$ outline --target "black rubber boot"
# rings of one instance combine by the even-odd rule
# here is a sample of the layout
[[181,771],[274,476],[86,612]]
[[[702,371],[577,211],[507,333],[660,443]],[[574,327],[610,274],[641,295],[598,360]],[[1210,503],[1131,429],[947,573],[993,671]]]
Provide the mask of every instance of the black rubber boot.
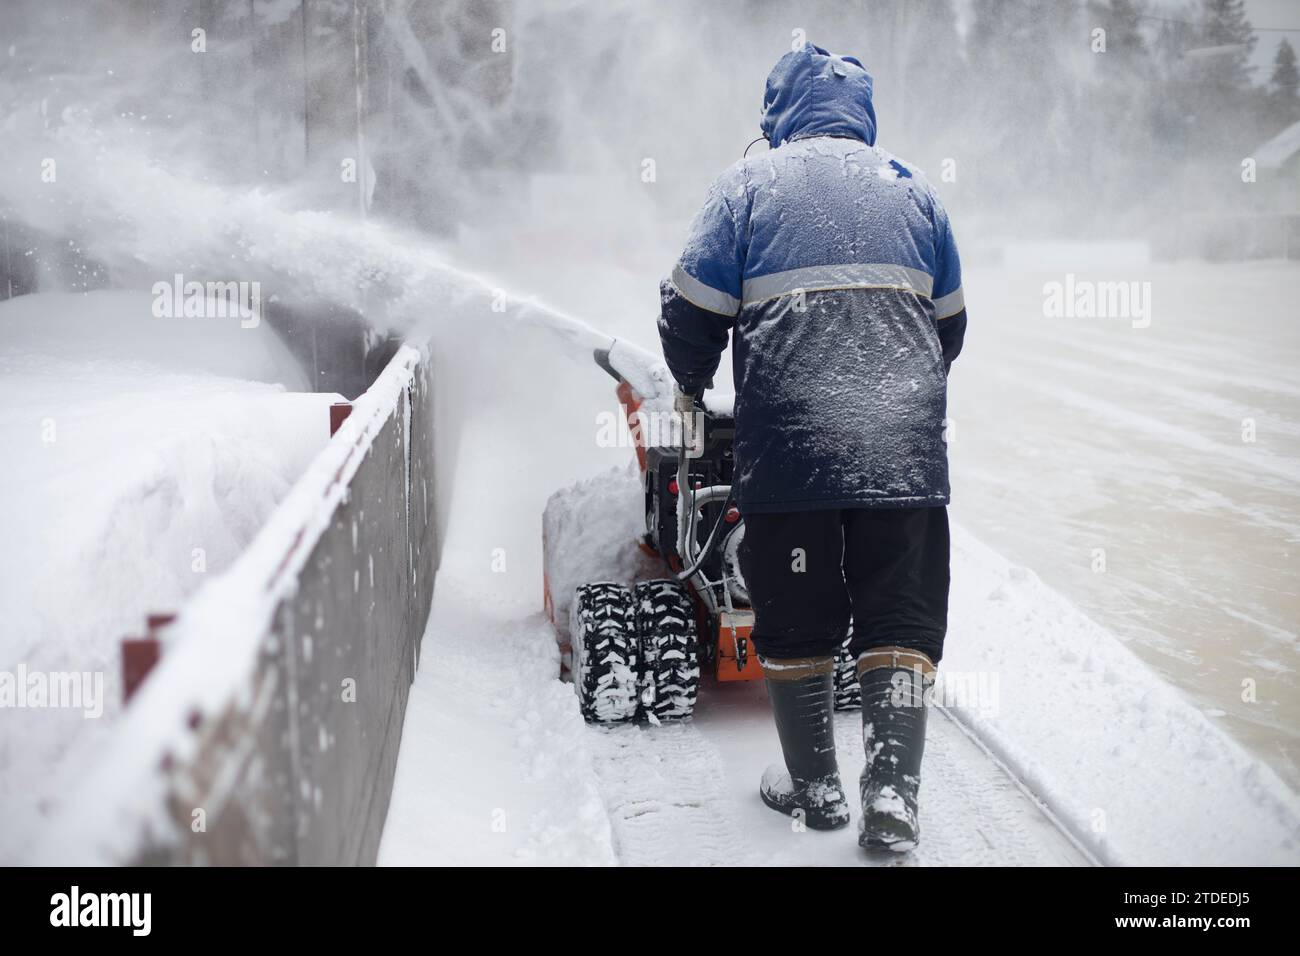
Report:
[[863,653],[858,660],[866,763],[859,783],[863,813],[858,841],[863,848],[904,852],[913,849],[919,841],[918,800],[928,704],[928,691],[933,682],[934,666],[924,654],[903,648],[881,648]]
[[800,816],[808,828],[819,830],[833,830],[847,825],[850,819],[849,807],[836,764],[833,721],[833,657],[790,660],[764,660],[766,684],[785,761],[785,769],[773,765],[764,773],[759,794],[768,806],[787,815]]

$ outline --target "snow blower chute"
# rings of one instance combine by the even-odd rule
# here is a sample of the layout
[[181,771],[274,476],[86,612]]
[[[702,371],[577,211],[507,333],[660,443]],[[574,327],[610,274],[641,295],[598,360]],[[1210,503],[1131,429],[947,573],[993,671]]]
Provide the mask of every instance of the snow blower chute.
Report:
[[[594,352],[596,362],[618,382],[617,395],[634,443],[644,497],[645,529],[638,546],[662,567],[663,576],[628,584],[611,580],[580,584],[574,589],[567,622],[557,611],[550,588],[550,568],[544,567],[545,608],[559,635],[563,662],[577,690],[581,712],[588,722],[658,721],[692,716],[703,672],[711,673],[717,682],[760,680],[763,673],[750,637],[754,619],[738,558],[744,534],[744,518],[731,500],[734,424],[731,397],[710,393],[707,400],[694,399],[694,413],[684,418],[662,399],[646,400],[611,361],[610,348]],[[837,708],[858,706],[858,686],[846,640],[835,678]]]

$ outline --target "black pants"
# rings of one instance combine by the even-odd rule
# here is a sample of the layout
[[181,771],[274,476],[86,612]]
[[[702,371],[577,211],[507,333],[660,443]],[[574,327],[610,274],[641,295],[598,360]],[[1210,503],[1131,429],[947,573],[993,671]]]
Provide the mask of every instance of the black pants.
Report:
[[895,645],[922,651],[938,663],[946,634],[949,581],[949,527],[944,506],[900,509],[857,509],[745,515],[744,537],[740,547],[740,565],[756,616],[752,638],[760,655],[774,659],[834,655],[853,625],[850,652],[855,656],[872,647]]

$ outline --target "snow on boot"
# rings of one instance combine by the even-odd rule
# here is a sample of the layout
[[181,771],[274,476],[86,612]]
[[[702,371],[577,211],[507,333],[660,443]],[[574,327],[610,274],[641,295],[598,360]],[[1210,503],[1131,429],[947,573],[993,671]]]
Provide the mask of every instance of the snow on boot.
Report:
[[859,829],[859,844],[865,848],[903,852],[913,849],[919,841],[918,804],[921,765],[924,748],[928,693],[933,684],[935,667],[927,655],[901,646],[870,649],[859,656],[858,669],[861,694],[866,763],[859,783],[864,815]]
[[809,828],[820,830],[835,829],[846,825],[850,819],[848,802],[838,774],[833,731],[833,657],[779,660],[763,659],[764,673],[786,767],[770,766],[761,778],[760,795],[768,806],[787,815],[800,816]]

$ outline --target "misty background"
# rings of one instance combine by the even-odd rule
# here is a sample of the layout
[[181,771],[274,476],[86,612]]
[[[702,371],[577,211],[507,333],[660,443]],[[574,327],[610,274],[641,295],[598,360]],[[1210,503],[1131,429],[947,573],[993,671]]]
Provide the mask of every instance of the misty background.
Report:
[[[372,216],[440,237],[497,220],[519,227],[565,215],[622,246],[634,246],[663,225],[688,218],[712,176],[739,156],[757,131],[763,81],[774,60],[799,36],[861,58],[875,77],[881,144],[923,168],[939,186],[968,247],[1013,237],[1141,238],[1161,257],[1278,255],[1296,209],[1294,169],[1274,182],[1242,183],[1241,162],[1300,116],[1293,24],[1276,23],[1288,4],[1258,4],[1269,32],[1255,32],[1244,0],[1053,0],[883,0],[853,4],[834,2],[621,3],[374,0],[206,0],[176,3],[10,0],[0,38],[0,101],[3,105],[5,269],[13,291],[54,283],[71,288],[107,282],[129,253],[130,234],[87,235],[71,167],[62,170],[65,188],[43,190],[39,164],[52,141],[90,151],[121,151],[202,183],[258,187],[293,207]],[[66,240],[80,255],[31,248]],[[357,165],[349,182],[340,170],[348,159]],[[644,161],[654,161],[653,182],[644,181]]]

